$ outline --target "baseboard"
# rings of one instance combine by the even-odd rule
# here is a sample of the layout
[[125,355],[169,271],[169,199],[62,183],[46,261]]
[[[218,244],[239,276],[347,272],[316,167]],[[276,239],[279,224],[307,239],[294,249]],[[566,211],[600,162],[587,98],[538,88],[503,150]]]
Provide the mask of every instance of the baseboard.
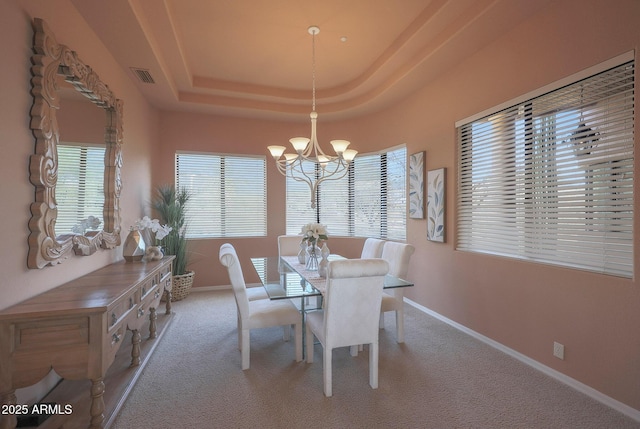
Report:
[[228,285],[225,285],[221,286],[213,286],[193,287],[190,292],[191,293],[204,292],[213,291],[230,290],[232,286]]
[[404,301],[415,308],[481,341],[499,350],[559,381],[603,404],[627,416],[636,421],[640,422],[640,411],[633,408],[606,395],[568,376],[526,356],[464,326],[444,316],[405,297]]

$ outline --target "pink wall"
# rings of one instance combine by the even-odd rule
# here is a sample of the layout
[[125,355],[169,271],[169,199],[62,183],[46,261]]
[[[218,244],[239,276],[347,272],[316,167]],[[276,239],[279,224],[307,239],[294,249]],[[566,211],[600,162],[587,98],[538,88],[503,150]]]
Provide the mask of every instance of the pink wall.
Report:
[[[348,138],[362,153],[406,143],[409,153],[426,150],[426,169],[447,167],[447,236],[444,245],[426,241],[426,221],[409,219],[407,225],[408,241],[417,247],[408,274],[416,286],[406,292],[409,298],[467,327],[640,411],[640,344],[636,333],[640,331],[640,292],[636,281],[561,268],[457,251],[455,247],[456,151],[454,122],[502,103],[635,48],[640,41],[640,1],[617,0],[614,7],[606,0],[571,0],[554,2],[541,14],[517,26],[494,42],[419,91],[386,111],[341,122],[318,121],[319,140],[325,144],[332,138]],[[160,148],[154,167],[153,183],[170,182],[173,178],[173,153],[178,150],[237,153],[266,154],[266,145],[285,142],[292,136],[309,133],[307,121],[293,124],[164,112],[161,119]],[[248,257],[275,253],[277,235],[284,232],[284,181],[268,159],[269,237],[228,240],[237,247],[248,282],[256,282]],[[223,240],[199,240],[191,243],[196,256],[192,267],[196,272],[196,286],[228,285],[228,278],[217,261],[217,252]],[[363,241],[331,238],[332,249],[350,256],[358,256]],[[553,341],[565,344],[565,361],[552,357]]]

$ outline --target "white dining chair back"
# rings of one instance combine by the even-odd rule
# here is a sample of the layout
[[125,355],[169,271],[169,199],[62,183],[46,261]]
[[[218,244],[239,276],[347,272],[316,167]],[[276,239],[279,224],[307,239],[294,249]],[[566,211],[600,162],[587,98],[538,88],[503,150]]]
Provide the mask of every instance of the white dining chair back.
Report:
[[362,249],[360,258],[363,259],[380,258],[382,254],[384,243],[385,245],[385,240],[378,239],[374,238],[367,238],[364,244]]
[[[415,250],[414,246],[410,244],[387,241],[384,245],[382,257],[389,265],[389,274],[402,279],[406,279],[408,272],[411,257]],[[380,318],[380,328],[384,329],[384,313],[394,311],[396,322],[396,340],[399,344],[404,342],[404,288],[400,287],[385,291],[382,298]]]
[[293,304],[288,300],[273,301],[268,299],[249,301],[246,292],[246,285],[240,264],[235,249],[231,244],[226,243],[221,246],[219,253],[219,260],[227,269],[236,302],[239,315],[239,339],[242,361],[242,370],[250,369],[250,329],[278,326],[286,326],[293,325],[295,332],[295,355],[296,361],[302,361],[302,316]]
[[300,244],[302,239],[302,235],[279,235],[278,238],[278,256],[297,256],[300,250]]
[[219,256],[220,262],[227,268],[228,274],[235,298],[238,310],[241,317],[248,317],[248,304],[249,300],[247,294],[245,281],[240,263],[235,249],[230,243],[226,243],[220,246]]
[[326,396],[332,396],[332,350],[337,347],[354,346],[361,344],[369,344],[369,381],[372,388],[378,388],[378,320],[380,312],[384,281],[384,277],[388,271],[388,262],[379,259],[332,260],[328,266],[324,310],[307,313],[306,333],[307,363],[313,363],[313,338],[314,334],[323,347],[323,366],[324,392]]
[[[243,289],[248,301],[252,301],[262,299],[270,299],[264,287],[251,287],[247,288],[245,284]],[[237,307],[237,318],[238,340],[238,348],[241,349],[241,339],[240,316],[240,309],[241,308]],[[226,249],[232,249],[232,252],[235,253],[235,249],[230,243],[226,243],[221,246],[221,252],[223,247]],[[288,329],[285,329],[284,334],[284,339],[288,341],[288,336],[289,334]],[[244,279],[242,276],[241,268],[238,263],[238,269],[240,269],[240,275],[242,283],[244,283]],[[236,275],[239,273],[235,273]]]
[[[270,299],[264,287],[245,287],[245,292],[247,296],[248,301],[251,301],[261,299]],[[230,248],[235,254],[235,249],[230,243],[226,243],[221,246],[221,251],[223,247],[226,249]],[[241,267],[237,267],[240,269],[240,275],[242,275]],[[242,281],[244,284],[244,279],[242,276]],[[237,253],[236,256],[237,258]]]

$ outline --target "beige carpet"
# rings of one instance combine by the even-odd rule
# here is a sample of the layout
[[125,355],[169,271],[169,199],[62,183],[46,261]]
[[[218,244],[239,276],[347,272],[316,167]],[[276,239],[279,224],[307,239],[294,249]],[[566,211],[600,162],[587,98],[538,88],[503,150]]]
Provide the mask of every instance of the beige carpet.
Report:
[[406,306],[406,344],[396,344],[393,317],[387,315],[387,329],[380,331],[380,363],[379,388],[373,391],[368,384],[368,351],[353,359],[346,348],[333,351],[333,398],[324,397],[322,387],[322,357],[320,344],[315,346],[315,363],[295,363],[293,343],[282,341],[282,328],[273,328],[251,331],[251,369],[242,372],[237,342],[235,305],[230,291],[192,293],[186,300],[174,303],[175,319],[159,345],[112,427],[117,429],[146,428],[578,428],[640,428],[640,424],[477,340],[410,306]]

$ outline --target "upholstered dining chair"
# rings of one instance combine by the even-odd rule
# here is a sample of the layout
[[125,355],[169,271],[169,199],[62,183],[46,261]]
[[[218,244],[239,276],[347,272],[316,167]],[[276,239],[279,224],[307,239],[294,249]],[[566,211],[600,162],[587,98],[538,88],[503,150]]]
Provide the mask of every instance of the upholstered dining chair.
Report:
[[300,250],[300,244],[302,239],[302,235],[279,235],[278,238],[278,256],[297,256]]
[[367,238],[363,246],[360,257],[361,259],[380,258],[382,254],[384,243],[385,245],[385,240],[378,239],[374,238]]
[[374,389],[378,387],[378,360],[379,350],[378,341],[379,335],[378,322],[385,275],[388,271],[388,263],[380,259],[353,259],[330,261],[328,267],[324,309],[306,314],[306,354],[308,363],[312,363],[314,355],[313,351],[314,335],[323,346],[323,383],[325,396],[332,397],[332,352],[334,348],[350,346],[352,356],[357,355],[356,347],[361,344],[369,344],[369,384]]
[[[381,258],[382,252],[385,242],[385,240],[378,239],[374,238],[367,238],[364,243],[362,249],[360,259]],[[357,346],[356,353],[363,350],[363,345],[361,344]]]
[[[246,290],[247,297],[249,301],[261,299],[270,299],[264,287],[248,287]],[[221,246],[221,248],[231,248],[235,250],[230,243],[226,243]]]
[[[409,244],[387,241],[384,245],[381,258],[389,263],[389,274],[402,279],[406,279],[407,274],[411,257],[415,250],[414,246]],[[382,300],[380,318],[380,328],[384,330],[384,313],[394,311],[396,318],[396,340],[399,344],[404,342],[404,288],[400,287],[395,289],[385,290],[382,296]]]
[[[251,301],[263,299],[270,299],[264,287],[247,287],[246,290],[247,300]],[[241,342],[240,319],[240,313],[238,309],[237,314],[238,344],[238,348],[241,349]],[[283,336],[284,340],[289,340],[289,328],[284,328]],[[228,248],[233,248],[232,244],[226,243],[221,246],[221,251],[223,247]]]
[[219,260],[227,269],[234,294],[239,314],[239,325],[240,345],[243,371],[250,368],[250,329],[293,325],[295,330],[295,358],[298,362],[302,360],[302,315],[289,300],[275,301],[264,299],[249,301],[246,293],[247,289],[241,267],[234,247],[227,243],[221,246],[219,253]]

